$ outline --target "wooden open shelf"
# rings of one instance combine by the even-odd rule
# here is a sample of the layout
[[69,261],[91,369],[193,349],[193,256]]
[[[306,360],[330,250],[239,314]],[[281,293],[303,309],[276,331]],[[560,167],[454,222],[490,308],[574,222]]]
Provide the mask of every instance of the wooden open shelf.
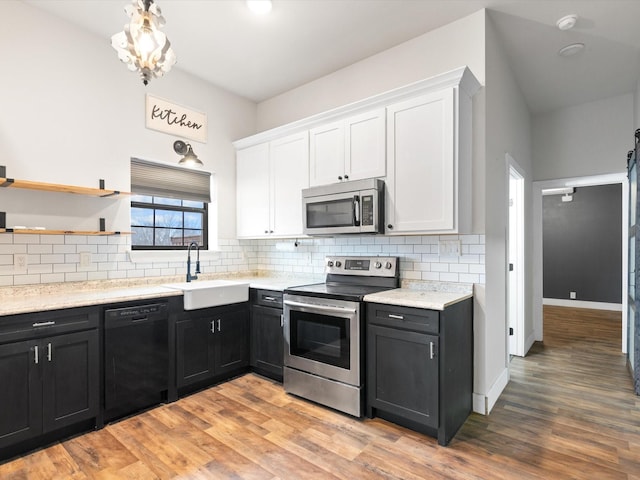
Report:
[[0,188],[16,188],[43,191],[78,194],[87,196],[106,197],[120,195],[128,195],[131,193],[114,190],[66,185],[13,179],[0,177]]
[[133,232],[115,231],[89,231],[67,230],[58,230],[24,229],[3,228],[5,229],[0,229],[0,233],[27,234],[50,235],[85,235],[96,236],[119,235],[127,235]]

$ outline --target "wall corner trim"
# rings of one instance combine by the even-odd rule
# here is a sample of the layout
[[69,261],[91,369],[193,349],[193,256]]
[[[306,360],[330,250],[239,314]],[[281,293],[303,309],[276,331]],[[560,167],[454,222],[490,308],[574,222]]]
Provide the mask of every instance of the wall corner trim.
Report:
[[496,381],[492,386],[487,394],[486,403],[486,411],[488,415],[495,405],[499,397],[508,384],[510,377],[510,372],[507,366],[501,373]]

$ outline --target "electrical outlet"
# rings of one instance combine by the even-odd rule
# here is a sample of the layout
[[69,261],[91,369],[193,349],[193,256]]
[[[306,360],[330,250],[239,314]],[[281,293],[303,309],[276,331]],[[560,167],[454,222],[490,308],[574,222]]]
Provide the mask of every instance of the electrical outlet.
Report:
[[576,299],[576,293],[575,291],[571,291],[570,294],[570,299]]
[[19,274],[23,274],[27,273],[28,258],[27,254],[19,254],[17,252],[14,256],[14,273]]
[[89,252],[80,252],[79,255],[79,266],[85,268],[90,266],[91,264],[91,253]]
[[438,244],[438,251],[439,255],[446,256],[460,256],[460,240],[440,240]]

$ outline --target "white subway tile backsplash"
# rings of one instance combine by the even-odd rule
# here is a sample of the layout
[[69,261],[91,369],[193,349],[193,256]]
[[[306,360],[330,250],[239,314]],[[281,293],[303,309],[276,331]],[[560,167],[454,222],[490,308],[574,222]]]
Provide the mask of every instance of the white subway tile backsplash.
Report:
[[76,264],[74,263],[66,264],[68,263],[63,263],[61,264],[54,264],[53,267],[53,272],[56,273],[61,273],[76,272]]
[[65,281],[68,282],[81,281],[85,281],[89,278],[88,277],[86,272],[77,272],[73,273],[66,273],[65,276]]
[[53,246],[50,244],[31,244],[27,246],[27,253],[30,254],[51,254],[53,251]]
[[65,278],[64,274],[60,273],[53,273],[49,274],[44,274],[40,275],[40,282],[43,283],[57,283],[64,282]]
[[53,245],[53,253],[56,254],[72,254],[77,252],[76,246],[74,245],[67,245],[61,244],[59,245]]
[[89,281],[101,280],[105,280],[109,279],[108,272],[96,271],[94,272],[87,272],[87,277]]
[[[329,238],[307,238],[298,240],[298,247],[282,250],[282,243],[292,244],[294,240],[248,240],[220,239],[216,252],[207,252],[201,260],[202,273],[222,273],[258,270],[299,274],[323,274],[325,255],[375,255],[400,257],[400,273],[402,279],[446,282],[483,283],[485,279],[485,235],[401,236],[360,236],[354,235]],[[143,263],[134,263],[129,260],[129,236],[100,236],[0,235],[0,285],[11,285],[35,283],[170,276],[186,273],[186,261],[151,261]],[[28,253],[29,275],[15,275],[13,267],[13,253]],[[439,255],[439,240],[459,240],[461,244],[461,255]],[[79,259],[81,252],[91,253],[91,266],[80,268]]]
[[71,245],[86,244],[88,243],[88,237],[83,235],[65,235],[65,244]]
[[13,285],[24,285],[35,284],[40,283],[40,275],[38,274],[35,274],[31,275],[15,275],[14,277],[14,281]]
[[459,282],[464,283],[483,283],[481,282],[480,281],[480,276],[476,274],[465,274],[461,273],[459,276]]

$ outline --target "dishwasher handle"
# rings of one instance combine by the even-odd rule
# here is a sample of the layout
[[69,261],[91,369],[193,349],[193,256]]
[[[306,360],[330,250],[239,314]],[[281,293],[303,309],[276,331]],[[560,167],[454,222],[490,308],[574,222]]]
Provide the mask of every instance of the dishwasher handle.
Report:
[[104,326],[105,330],[127,327],[148,322],[152,323],[159,321],[164,321],[168,319],[168,305],[165,303],[152,304],[135,306],[114,309],[105,310],[104,320]]

